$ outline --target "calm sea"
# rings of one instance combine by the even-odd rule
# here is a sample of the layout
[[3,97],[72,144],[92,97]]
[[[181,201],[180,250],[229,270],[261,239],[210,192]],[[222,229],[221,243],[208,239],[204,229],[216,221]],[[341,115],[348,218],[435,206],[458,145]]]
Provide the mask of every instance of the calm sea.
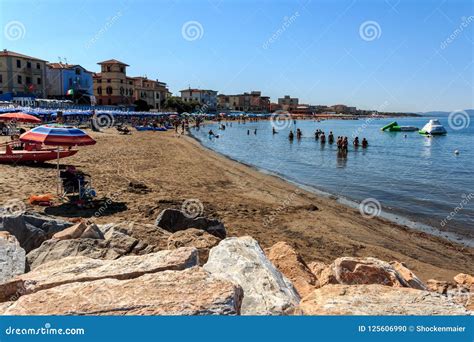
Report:
[[[427,138],[415,132],[381,132],[380,128],[395,119],[330,120],[324,121],[304,120],[280,122],[278,134],[272,135],[272,122],[265,121],[241,123],[229,121],[225,130],[219,130],[217,124],[206,125],[199,130],[192,129],[192,133],[205,146],[234,159],[278,175],[292,182],[337,196],[343,203],[347,200],[355,205],[363,201],[370,206],[367,214],[379,204],[381,212],[391,216],[396,215],[396,220],[404,218],[433,227],[442,234],[454,233],[463,237],[464,241],[474,236],[474,117],[470,116],[470,126],[460,129],[451,128],[446,117],[438,118],[448,131],[446,136]],[[332,131],[335,136],[348,136],[350,143],[354,135],[367,138],[369,142],[368,149],[354,148],[351,143],[346,157],[338,156],[336,144],[322,144],[314,139],[314,131],[318,128],[326,132]],[[396,119],[399,124],[421,127],[428,122],[429,117]],[[288,132],[300,128],[303,133],[302,139],[289,142]],[[209,128],[221,136],[217,139],[209,139],[208,133]]]

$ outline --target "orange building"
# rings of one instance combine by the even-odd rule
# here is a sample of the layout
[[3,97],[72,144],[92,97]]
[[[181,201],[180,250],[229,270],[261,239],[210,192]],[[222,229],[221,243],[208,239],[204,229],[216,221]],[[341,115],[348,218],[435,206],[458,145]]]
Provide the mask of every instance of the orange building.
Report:
[[134,101],[134,79],[126,76],[126,69],[129,65],[114,59],[110,59],[102,62],[97,63],[101,66],[101,72],[93,74],[94,92],[98,105],[132,105]]

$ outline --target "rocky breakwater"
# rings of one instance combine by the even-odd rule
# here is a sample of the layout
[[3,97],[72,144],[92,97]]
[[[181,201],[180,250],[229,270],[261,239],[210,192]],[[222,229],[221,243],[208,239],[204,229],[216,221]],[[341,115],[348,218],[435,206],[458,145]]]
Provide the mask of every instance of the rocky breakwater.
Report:
[[424,283],[404,264],[398,261],[387,262],[373,258],[340,257],[329,265],[316,261],[307,263],[288,242],[280,242],[264,251],[253,237],[227,237],[224,225],[218,220],[203,218],[189,218],[178,210],[166,209],[159,216],[154,225],[124,223],[99,226],[87,221],[73,223],[35,214],[25,214],[12,218],[1,217],[0,222],[0,314],[7,315],[281,315],[337,315],[341,314],[374,315],[406,314],[411,315],[469,315],[472,308],[473,277],[466,274],[457,275],[452,282],[428,281]]

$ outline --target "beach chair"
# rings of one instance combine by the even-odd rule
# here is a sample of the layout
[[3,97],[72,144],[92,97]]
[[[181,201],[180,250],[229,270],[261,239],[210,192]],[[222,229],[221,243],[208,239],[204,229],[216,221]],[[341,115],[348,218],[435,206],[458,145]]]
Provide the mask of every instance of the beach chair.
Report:
[[96,192],[92,186],[92,180],[90,175],[84,173],[79,171],[73,171],[69,170],[61,171],[60,175],[62,183],[63,191],[62,198],[69,198],[70,201],[81,205],[86,205],[92,202],[93,198],[96,196]]

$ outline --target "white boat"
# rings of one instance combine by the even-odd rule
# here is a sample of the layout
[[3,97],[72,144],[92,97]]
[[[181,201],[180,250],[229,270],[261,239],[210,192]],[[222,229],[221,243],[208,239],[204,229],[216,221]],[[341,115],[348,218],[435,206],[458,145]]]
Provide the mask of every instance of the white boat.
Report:
[[419,132],[420,134],[427,135],[445,135],[447,132],[443,125],[442,126],[438,119],[431,119]]

